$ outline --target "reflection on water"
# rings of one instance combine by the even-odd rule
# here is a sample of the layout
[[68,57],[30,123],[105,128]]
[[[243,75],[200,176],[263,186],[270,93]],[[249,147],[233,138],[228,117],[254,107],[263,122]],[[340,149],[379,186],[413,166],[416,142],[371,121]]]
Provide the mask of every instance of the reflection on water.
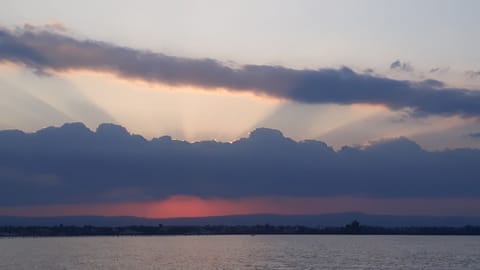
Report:
[[390,269],[480,269],[480,237],[444,236],[290,236],[171,236],[149,237],[70,237],[48,238],[0,238],[0,269],[166,269],[239,269]]

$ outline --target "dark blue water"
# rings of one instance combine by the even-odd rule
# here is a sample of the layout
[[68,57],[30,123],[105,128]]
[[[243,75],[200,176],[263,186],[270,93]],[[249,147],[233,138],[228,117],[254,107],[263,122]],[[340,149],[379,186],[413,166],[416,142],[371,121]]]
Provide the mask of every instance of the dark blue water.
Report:
[[0,238],[0,269],[167,269],[239,269],[390,269],[476,269],[480,269],[480,237],[446,236],[295,236],[173,236],[151,237],[70,237],[48,238]]

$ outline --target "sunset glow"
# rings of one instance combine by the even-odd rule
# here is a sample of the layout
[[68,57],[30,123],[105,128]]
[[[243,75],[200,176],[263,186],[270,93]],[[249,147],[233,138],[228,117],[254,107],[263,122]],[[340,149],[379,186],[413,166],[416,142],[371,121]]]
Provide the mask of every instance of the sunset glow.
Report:
[[215,1],[208,5],[193,1],[168,2],[164,1],[119,2],[111,0],[82,2],[7,0],[0,16],[0,187],[0,215],[121,215],[151,217],[187,217],[268,213],[283,214],[314,214],[348,212],[401,215],[478,215],[480,140],[480,71],[478,65],[478,16],[470,12],[480,8],[474,0],[458,6],[449,1],[420,3],[369,1],[360,4],[355,1],[336,2],[303,0],[287,2]]
[[199,217],[232,215],[263,214],[310,215],[349,212],[360,212],[370,214],[415,215],[440,216],[474,216],[480,212],[480,200],[459,198],[445,199],[424,199],[420,198],[404,199],[384,199],[345,197],[323,198],[268,197],[260,197],[235,199],[213,198],[202,198],[193,196],[177,195],[160,201],[148,202],[97,204],[50,205],[40,206],[0,207],[0,215],[37,216],[89,216],[93,215],[108,216],[137,216],[155,218]]

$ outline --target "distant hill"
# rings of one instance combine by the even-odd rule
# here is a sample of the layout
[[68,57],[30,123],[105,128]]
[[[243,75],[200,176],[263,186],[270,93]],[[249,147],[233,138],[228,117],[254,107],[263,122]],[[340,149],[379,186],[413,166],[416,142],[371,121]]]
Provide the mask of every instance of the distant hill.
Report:
[[155,226],[159,224],[168,225],[248,225],[264,224],[277,225],[298,225],[314,227],[342,226],[356,219],[364,225],[388,227],[413,226],[444,226],[455,227],[469,225],[480,225],[480,217],[458,217],[404,216],[382,215],[371,215],[360,213],[337,213],[335,214],[311,215],[282,215],[266,214],[222,216],[187,218],[176,218],[158,219],[124,216],[115,216],[111,217],[99,216],[71,216],[49,217],[22,217],[0,216],[0,226],[10,225],[15,226],[52,226],[60,224],[67,225],[75,225],[80,226],[84,225],[101,226],[125,226],[136,225]]

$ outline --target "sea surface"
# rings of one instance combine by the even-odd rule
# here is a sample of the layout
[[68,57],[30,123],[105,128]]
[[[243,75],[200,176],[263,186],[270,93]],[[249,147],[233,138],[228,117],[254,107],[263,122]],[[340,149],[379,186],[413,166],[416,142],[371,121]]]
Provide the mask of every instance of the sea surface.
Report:
[[106,237],[56,237],[34,238],[0,238],[0,269],[126,269],[180,269],[184,270],[197,269],[234,269],[238,270],[249,269],[433,269],[437,270],[448,269],[480,269],[480,236],[367,236],[323,235],[309,236],[305,235],[271,236],[259,235],[257,236],[210,236]]

